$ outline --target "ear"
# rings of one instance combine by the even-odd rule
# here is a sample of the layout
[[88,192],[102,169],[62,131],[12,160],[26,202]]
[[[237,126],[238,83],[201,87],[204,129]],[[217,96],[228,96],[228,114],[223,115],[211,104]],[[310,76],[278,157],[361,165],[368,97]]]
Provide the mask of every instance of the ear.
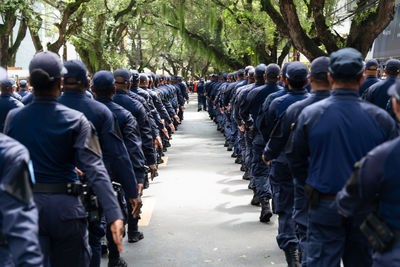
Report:
[[328,74],[327,78],[328,76],[328,81],[331,87],[332,87],[332,86],[334,82],[333,77],[332,78],[331,73],[328,73]]
[[359,86],[361,86],[365,80],[365,76],[364,75],[360,77],[362,78],[359,80]]

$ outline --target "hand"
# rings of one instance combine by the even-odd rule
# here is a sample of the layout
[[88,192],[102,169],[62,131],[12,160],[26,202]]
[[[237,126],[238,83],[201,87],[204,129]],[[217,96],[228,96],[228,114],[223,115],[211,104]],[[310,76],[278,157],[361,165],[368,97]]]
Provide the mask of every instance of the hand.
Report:
[[133,218],[137,218],[141,211],[142,203],[142,201],[140,195],[138,196],[140,197],[134,198],[129,199],[129,203],[131,204],[132,210],[132,214]]
[[204,93],[204,96],[207,96],[207,93]]
[[75,170],[78,176],[81,177],[83,176],[83,172],[79,169],[76,167],[75,166]]
[[180,108],[183,112],[184,110],[184,106],[181,106]]
[[171,133],[175,133],[175,128],[173,124],[174,123],[171,123],[168,125],[171,130]]
[[124,232],[124,224],[122,219],[116,219],[110,226],[110,231],[111,231],[114,242],[118,249],[119,253],[122,253],[123,249],[122,244],[122,240]]
[[264,163],[268,166],[270,166],[270,161],[266,161],[264,155],[262,155],[262,159]]
[[161,119],[161,122],[164,126],[165,122],[165,119]]
[[186,103],[189,104],[189,99],[187,99]]
[[223,114],[224,114],[224,109],[222,108],[220,108],[220,113]]
[[162,130],[162,131],[166,137],[168,140],[169,138],[168,130],[164,127]]
[[344,212],[338,209],[338,213],[343,216],[343,217],[348,218],[348,215],[344,213]]
[[153,181],[157,171],[157,168],[155,164],[151,165],[150,164],[149,168],[151,172],[151,180]]
[[180,118],[176,115],[175,114],[173,118],[178,122],[176,123],[180,123]]
[[227,109],[225,110],[230,110],[231,106],[229,105],[225,107]]
[[246,131],[245,130],[243,125],[239,125],[241,126],[238,126],[239,130],[242,132]]
[[138,195],[141,196],[143,192],[143,183],[138,183],[137,186]]
[[157,150],[158,148],[163,149],[163,146],[162,141],[160,136],[157,136],[155,139],[155,149]]

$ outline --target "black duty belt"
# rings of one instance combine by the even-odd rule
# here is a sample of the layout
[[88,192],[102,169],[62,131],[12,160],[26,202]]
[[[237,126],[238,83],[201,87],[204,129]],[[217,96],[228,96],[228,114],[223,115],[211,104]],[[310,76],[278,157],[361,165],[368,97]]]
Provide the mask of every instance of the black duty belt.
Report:
[[33,192],[36,193],[40,193],[59,194],[64,194],[78,196],[82,194],[83,188],[81,183],[36,183],[33,188]]

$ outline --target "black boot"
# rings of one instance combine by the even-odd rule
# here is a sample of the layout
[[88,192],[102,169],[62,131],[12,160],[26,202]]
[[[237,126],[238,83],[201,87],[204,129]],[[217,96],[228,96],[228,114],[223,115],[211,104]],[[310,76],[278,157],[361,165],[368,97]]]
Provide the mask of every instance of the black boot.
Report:
[[128,242],[131,243],[135,243],[139,241],[144,238],[144,236],[142,232],[136,231],[132,233],[128,233]]
[[229,145],[227,139],[224,144],[224,147],[228,147]]
[[269,200],[268,198],[264,197],[265,198],[261,198],[260,201],[261,207],[260,222],[269,222],[271,217],[272,217],[272,212],[270,207]]
[[128,266],[124,259],[120,258],[115,258],[117,259],[109,259],[108,266],[109,267],[126,267]]
[[242,164],[242,157],[240,155],[236,158],[235,163],[238,164]]
[[227,151],[233,151],[233,145],[230,143],[228,143]]
[[148,175],[145,175],[144,180],[143,187],[144,189],[148,189],[149,187],[149,180]]
[[232,159],[233,158],[237,158],[238,155],[234,152],[231,154]]
[[240,171],[245,172],[247,168],[246,167],[244,164],[242,164],[240,170]]
[[297,249],[291,248],[292,249],[288,249],[284,250],[286,259],[288,266],[289,267],[301,267],[300,261],[299,258],[299,252]]
[[203,109],[200,108],[199,107],[197,111],[199,112]]
[[260,205],[260,201],[256,193],[256,191],[257,190],[253,189],[253,197],[251,201],[251,205],[258,206]]
[[242,179],[245,180],[250,180],[250,176],[249,171],[247,171],[243,174]]

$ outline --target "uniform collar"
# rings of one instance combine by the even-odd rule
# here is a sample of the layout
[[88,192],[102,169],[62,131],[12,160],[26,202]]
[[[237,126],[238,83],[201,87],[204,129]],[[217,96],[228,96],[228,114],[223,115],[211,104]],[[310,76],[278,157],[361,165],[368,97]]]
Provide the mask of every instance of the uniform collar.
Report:
[[349,96],[358,98],[359,96],[359,94],[357,90],[343,88],[340,88],[332,90],[331,95],[334,96]]
[[313,94],[317,96],[329,96],[331,94],[331,90],[313,90],[311,91],[312,93]]
[[102,96],[98,97],[96,97],[96,100],[100,102],[107,103],[112,101],[112,99],[108,97]]
[[127,94],[127,92],[121,89],[117,89],[116,92],[116,94]]
[[86,92],[70,91],[64,91],[63,93],[63,97],[64,95],[67,96],[79,98],[87,97],[86,94]]
[[33,98],[33,102],[36,103],[55,103],[57,102],[57,98],[53,96],[34,96]]
[[290,91],[289,89],[289,94],[296,94],[294,95],[302,94],[306,93],[306,90],[304,89],[291,89]]

